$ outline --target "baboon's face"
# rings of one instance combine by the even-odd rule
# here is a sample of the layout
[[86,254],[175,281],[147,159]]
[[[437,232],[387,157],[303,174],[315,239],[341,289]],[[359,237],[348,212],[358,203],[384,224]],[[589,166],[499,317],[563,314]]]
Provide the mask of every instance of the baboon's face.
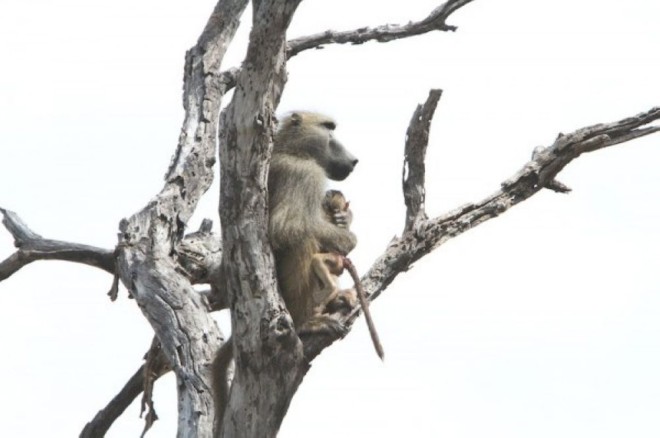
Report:
[[340,181],[345,179],[353,170],[359,160],[349,152],[338,140],[334,138],[334,124],[328,126],[320,126],[325,131],[321,137],[326,139],[321,146],[323,152],[315,157],[317,161],[324,169],[328,178],[334,180]]
[[334,136],[336,125],[332,119],[321,114],[306,112],[297,112],[282,121],[282,125],[275,137],[274,151],[280,153],[314,160],[319,166],[323,168],[328,178],[339,181],[344,179],[351,173],[358,161]]

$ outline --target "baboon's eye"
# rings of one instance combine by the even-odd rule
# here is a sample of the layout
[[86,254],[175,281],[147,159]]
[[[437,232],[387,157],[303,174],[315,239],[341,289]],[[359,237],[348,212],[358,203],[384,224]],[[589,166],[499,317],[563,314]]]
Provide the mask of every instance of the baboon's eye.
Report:
[[336,129],[336,125],[335,122],[329,121],[327,121],[322,123],[322,126],[329,130],[334,130]]

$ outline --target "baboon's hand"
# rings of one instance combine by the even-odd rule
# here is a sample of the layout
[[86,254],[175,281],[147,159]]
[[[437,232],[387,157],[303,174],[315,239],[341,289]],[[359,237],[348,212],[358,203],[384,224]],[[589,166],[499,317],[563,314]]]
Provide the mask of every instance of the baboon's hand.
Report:
[[328,315],[316,315],[306,322],[302,326],[298,331],[298,335],[302,337],[315,334],[322,334],[337,338],[343,337],[348,333],[348,329],[339,321]]
[[349,210],[345,211],[334,211],[333,213],[332,220],[335,225],[341,228],[347,228],[350,226],[351,218],[351,214]]
[[355,289],[352,288],[338,291],[336,296],[326,304],[324,309],[322,309],[321,313],[346,315],[352,311],[358,304],[358,298]]

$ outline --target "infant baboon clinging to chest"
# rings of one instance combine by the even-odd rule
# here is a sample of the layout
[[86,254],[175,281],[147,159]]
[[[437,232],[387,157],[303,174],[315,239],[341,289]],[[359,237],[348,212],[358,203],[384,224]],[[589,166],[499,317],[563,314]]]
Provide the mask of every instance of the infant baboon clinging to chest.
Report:
[[[319,315],[323,313],[335,313],[338,308],[349,310],[357,304],[355,289],[339,290],[337,279],[344,271],[345,259],[344,255],[326,251],[326,248],[321,248],[321,252],[313,255],[311,262],[311,269],[318,283],[311,288],[315,305],[315,314]],[[339,227],[348,229],[352,221],[352,212],[349,208],[349,203],[341,192],[337,190],[328,190],[324,196],[323,208],[327,221],[332,223]]]
[[[314,292],[314,299],[317,304],[314,314],[319,315],[326,313],[335,313],[339,310],[351,310],[356,304],[356,300],[358,296],[375,350],[380,358],[384,360],[384,351],[374,324],[369,308],[369,304],[355,267],[351,261],[346,256],[335,253],[322,252],[314,255],[312,261],[312,269],[319,282],[319,288],[311,288]],[[352,221],[352,212],[349,208],[349,203],[341,192],[336,190],[327,190],[323,205],[327,220],[339,226],[348,228]],[[344,269],[348,270],[355,283],[355,289],[339,290],[336,278],[343,273]]]

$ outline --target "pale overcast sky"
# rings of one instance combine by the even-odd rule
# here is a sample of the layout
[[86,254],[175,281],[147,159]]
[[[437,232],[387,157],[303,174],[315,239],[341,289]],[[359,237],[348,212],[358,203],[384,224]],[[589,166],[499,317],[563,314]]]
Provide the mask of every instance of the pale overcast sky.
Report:
[[[660,134],[580,157],[559,176],[573,191],[569,196],[543,192],[509,212],[446,244],[399,277],[371,308],[387,355],[384,364],[376,357],[361,319],[346,340],[325,351],[316,361],[294,399],[280,437],[345,437],[396,436],[469,438],[498,437],[515,438],[660,437],[660,297],[659,258]],[[405,210],[400,189],[403,141],[412,112],[432,88],[444,89],[433,126],[427,161],[427,208],[432,216],[487,196],[529,159],[534,146],[551,144],[558,134],[599,122],[614,121],[660,105],[660,3],[644,0],[558,0],[550,2],[477,0],[451,17],[457,33],[437,33],[390,43],[332,47],[300,54],[289,62],[290,77],[279,110],[312,109],[329,113],[339,121],[338,136],[361,160],[353,175],[339,186],[351,201],[359,243],[351,257],[363,273],[403,226]],[[182,117],[181,82],[185,50],[193,45],[215,1],[166,1],[0,0],[0,206],[17,211],[33,230],[47,237],[111,248],[115,245],[118,220],[137,211],[159,190],[178,137]],[[33,263],[0,285],[0,435],[10,437],[73,437],[118,391],[139,366],[152,337],[151,328],[122,288],[118,302],[109,302],[110,275],[92,268],[58,262]],[[304,0],[288,36],[419,19],[440,3],[436,0],[392,1]],[[155,403],[160,418],[147,437],[173,437],[176,429],[175,381],[171,374],[156,383]],[[137,402],[115,424],[108,437],[138,437],[142,429]],[[195,229],[205,216],[217,220],[218,187],[214,185],[189,225]],[[248,29],[244,24],[225,65],[239,65]],[[0,228],[0,259],[12,254],[12,238]]]

